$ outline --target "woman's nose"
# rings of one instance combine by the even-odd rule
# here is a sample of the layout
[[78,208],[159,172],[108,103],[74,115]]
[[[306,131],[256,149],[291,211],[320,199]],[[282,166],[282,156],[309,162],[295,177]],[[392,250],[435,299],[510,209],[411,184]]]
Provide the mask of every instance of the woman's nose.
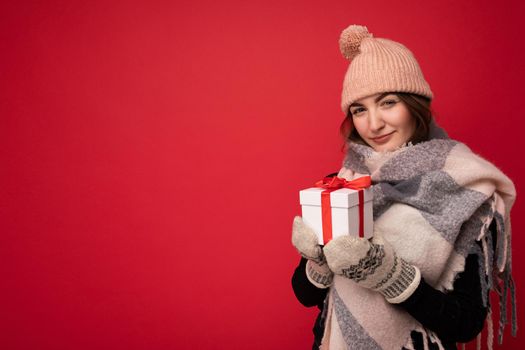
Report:
[[385,123],[382,117],[381,112],[377,111],[371,111],[369,117],[369,127],[371,131],[378,131],[382,129],[385,125]]

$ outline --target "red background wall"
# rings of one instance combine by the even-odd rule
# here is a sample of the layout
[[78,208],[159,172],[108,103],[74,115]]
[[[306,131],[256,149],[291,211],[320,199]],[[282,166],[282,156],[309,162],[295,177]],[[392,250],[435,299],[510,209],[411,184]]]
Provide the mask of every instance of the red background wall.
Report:
[[[415,54],[435,94],[434,108],[438,122],[455,137],[495,163],[515,181],[519,194],[523,185],[524,163],[518,160],[525,145],[523,132],[524,30],[522,25],[523,1],[408,1],[394,4],[388,1],[263,1],[90,1],[2,2],[0,13],[0,197],[1,241],[0,342],[2,349],[309,349],[315,310],[302,307],[293,296],[289,279],[299,258],[290,242],[292,217],[300,212],[298,192],[329,172],[338,170],[342,159],[338,126],[342,119],[339,104],[342,79],[347,66],[338,49],[339,33],[350,24],[365,24],[373,34],[405,43]],[[520,323],[524,326],[525,301],[523,242],[523,203],[519,196],[513,211],[515,277],[517,284]],[[508,333],[500,349],[516,349],[525,342],[523,331],[513,340]]]

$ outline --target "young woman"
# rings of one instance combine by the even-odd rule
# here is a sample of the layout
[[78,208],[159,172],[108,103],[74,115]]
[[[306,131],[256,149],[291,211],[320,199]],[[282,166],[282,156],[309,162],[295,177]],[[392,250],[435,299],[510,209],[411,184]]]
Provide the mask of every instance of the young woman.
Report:
[[342,97],[342,109],[346,116],[340,129],[347,142],[343,167],[336,175],[349,181],[369,174],[373,185],[374,235],[370,240],[348,236],[333,239],[323,247],[318,244],[315,232],[298,216],[293,221],[292,242],[302,256],[292,278],[292,286],[299,301],[306,306],[318,306],[321,311],[314,326],[314,349],[413,349],[457,349],[456,343],[465,343],[479,335],[486,320],[488,324],[488,346],[492,344],[489,290],[496,290],[501,296],[500,342],[507,314],[505,309],[507,289],[511,291],[513,310],[513,334],[515,334],[514,284],[511,276],[510,211],[515,199],[515,188],[511,180],[492,164],[472,152],[466,145],[452,139],[433,121],[430,106],[433,95],[413,54],[402,44],[386,39],[374,38],[364,26],[352,25],[343,31],[339,41],[342,54],[351,62],[344,79]]

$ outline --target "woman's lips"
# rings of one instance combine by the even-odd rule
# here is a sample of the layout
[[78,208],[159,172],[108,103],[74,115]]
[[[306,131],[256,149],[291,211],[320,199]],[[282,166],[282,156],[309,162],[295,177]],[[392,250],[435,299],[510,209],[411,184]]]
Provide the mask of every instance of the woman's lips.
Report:
[[379,137],[373,138],[372,139],[375,143],[382,144],[388,142],[391,136],[394,132],[394,131],[390,133],[389,134],[383,135]]

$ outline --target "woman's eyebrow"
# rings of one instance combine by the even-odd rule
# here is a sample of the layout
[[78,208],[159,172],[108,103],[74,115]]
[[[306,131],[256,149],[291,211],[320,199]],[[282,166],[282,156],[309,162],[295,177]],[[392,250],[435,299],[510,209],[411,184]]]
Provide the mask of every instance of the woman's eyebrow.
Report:
[[[386,96],[392,94],[388,92],[385,93],[382,93],[382,94],[375,98],[374,102],[376,102],[376,103]],[[349,107],[349,108],[353,106],[363,106],[362,104],[356,102],[352,103]]]

